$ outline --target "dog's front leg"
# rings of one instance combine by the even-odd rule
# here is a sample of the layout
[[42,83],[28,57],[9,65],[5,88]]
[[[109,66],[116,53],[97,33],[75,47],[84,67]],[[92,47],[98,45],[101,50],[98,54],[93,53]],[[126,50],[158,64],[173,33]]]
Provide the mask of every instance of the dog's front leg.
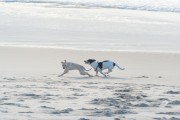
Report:
[[98,71],[103,75],[105,76],[103,77],[107,77],[102,71],[100,68],[99,70],[96,71]]
[[60,77],[64,75],[64,74],[68,73],[68,70],[65,70],[62,74],[57,77]]

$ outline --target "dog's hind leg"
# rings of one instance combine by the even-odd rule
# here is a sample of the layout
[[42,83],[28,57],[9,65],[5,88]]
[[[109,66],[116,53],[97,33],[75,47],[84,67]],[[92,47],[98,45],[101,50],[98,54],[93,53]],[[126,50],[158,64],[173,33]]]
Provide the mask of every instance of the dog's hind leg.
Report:
[[85,73],[90,77],[94,77],[88,73]]
[[107,75],[105,75],[102,71],[98,71],[103,75],[105,76],[103,77],[107,77]]
[[102,71],[101,69],[97,70],[103,75],[105,76],[103,77],[107,77]]
[[88,75],[90,77],[94,77],[88,73],[84,71],[80,71],[82,70],[79,71],[81,75]]
[[108,73],[112,72],[112,69],[108,69],[108,72],[104,73],[106,74],[110,74]]

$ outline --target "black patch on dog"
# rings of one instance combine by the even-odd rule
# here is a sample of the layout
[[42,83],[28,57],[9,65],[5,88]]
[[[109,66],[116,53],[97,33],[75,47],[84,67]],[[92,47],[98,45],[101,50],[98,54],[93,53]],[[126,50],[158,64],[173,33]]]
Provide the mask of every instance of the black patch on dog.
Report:
[[98,66],[102,71],[103,63],[104,62],[99,62],[98,65]]
[[86,61],[91,64],[92,63],[97,60],[92,59],[89,59],[89,60]]
[[116,65],[113,61],[113,67]]

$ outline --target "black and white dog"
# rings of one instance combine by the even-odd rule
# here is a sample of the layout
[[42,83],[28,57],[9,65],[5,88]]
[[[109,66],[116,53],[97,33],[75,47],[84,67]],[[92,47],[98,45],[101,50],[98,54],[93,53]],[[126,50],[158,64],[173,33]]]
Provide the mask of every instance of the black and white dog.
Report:
[[[98,76],[98,72],[99,72],[106,77],[106,74],[110,74],[108,73],[112,72],[112,70],[114,67],[115,66],[119,68],[120,70],[124,70],[126,68],[122,68],[120,67],[115,63],[113,62],[108,60],[100,62],[98,62],[94,59],[89,59],[84,61],[86,65],[87,64],[88,64],[93,67],[96,72],[96,76]],[[108,72],[106,73],[101,72],[105,69],[108,69]]]

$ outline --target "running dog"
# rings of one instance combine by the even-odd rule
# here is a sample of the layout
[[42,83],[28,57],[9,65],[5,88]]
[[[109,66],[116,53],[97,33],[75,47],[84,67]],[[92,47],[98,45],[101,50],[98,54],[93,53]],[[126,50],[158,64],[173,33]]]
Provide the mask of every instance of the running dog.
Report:
[[[125,68],[123,68],[119,67],[116,63],[113,62],[108,60],[100,62],[98,62],[94,59],[90,59],[83,61],[86,63],[84,64],[89,64],[96,72],[96,76],[98,76],[98,72],[99,72],[106,77],[106,74],[110,74],[108,73],[112,72],[112,70],[114,67],[115,66],[119,68],[121,70],[125,70]],[[101,72],[105,69],[108,69],[108,72],[106,73]]]
[[64,71],[61,75],[57,76],[60,77],[67,73],[71,70],[78,70],[79,71],[81,75],[88,75],[90,77],[94,77],[85,71],[89,71],[90,70],[86,70],[85,67],[82,66],[78,64],[70,62],[66,62],[66,59],[63,63],[62,61],[61,63],[64,70]]

